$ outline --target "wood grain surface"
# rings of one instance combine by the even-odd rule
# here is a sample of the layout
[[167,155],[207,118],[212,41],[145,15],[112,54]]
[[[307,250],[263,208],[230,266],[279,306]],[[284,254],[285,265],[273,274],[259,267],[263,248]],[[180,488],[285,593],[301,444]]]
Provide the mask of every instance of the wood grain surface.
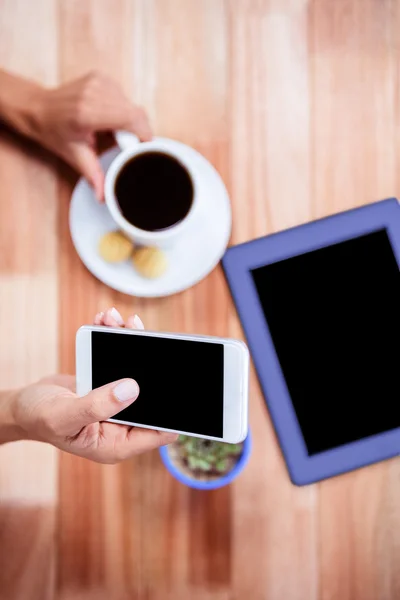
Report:
[[[156,133],[184,141],[203,153],[220,171],[230,193],[234,218],[232,244],[399,193],[400,104],[399,75],[400,45],[400,0],[11,0],[0,0],[0,65],[48,85],[64,82],[97,67],[116,78],[134,100],[147,108]],[[249,467],[231,487],[208,493],[191,491],[175,482],[163,468],[157,451],[116,466],[100,466],[31,442],[0,447],[0,599],[7,600],[394,600],[400,597],[400,461],[396,459],[301,489],[291,485],[254,373],[251,382],[251,425],[255,444]],[[241,330],[220,269],[189,291],[160,301],[134,299],[111,291],[88,274],[73,249],[68,228],[68,205],[75,179],[59,163],[35,147],[2,132],[0,144],[0,387],[25,383],[52,371],[74,372],[74,331],[104,307],[116,305],[125,316],[135,310],[149,328],[242,337]]]

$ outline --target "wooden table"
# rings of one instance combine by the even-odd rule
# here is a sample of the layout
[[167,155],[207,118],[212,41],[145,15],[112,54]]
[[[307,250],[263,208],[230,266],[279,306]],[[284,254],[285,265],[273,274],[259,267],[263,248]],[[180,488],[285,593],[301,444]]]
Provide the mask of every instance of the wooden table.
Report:
[[[0,0],[0,65],[52,86],[97,67],[119,80],[133,99],[147,107],[156,133],[184,141],[203,153],[221,172],[231,195],[234,218],[232,243],[241,242],[339,211],[399,193],[399,121],[400,0]],[[211,493],[192,492],[176,483],[162,467],[157,451],[117,466],[100,466],[34,443],[13,444],[0,448],[0,598],[6,600],[128,600],[375,600],[400,598],[400,462],[396,459],[302,489],[291,484],[254,374],[251,383],[251,423],[255,447],[249,467],[233,486]],[[190,291],[162,300],[136,300],[108,290],[85,270],[72,247],[68,229],[68,204],[75,178],[35,148],[4,135],[0,141],[0,386],[22,384],[57,370],[74,371],[74,331],[105,306],[117,305],[125,316],[135,309],[149,328],[241,337],[241,330],[220,269]]]

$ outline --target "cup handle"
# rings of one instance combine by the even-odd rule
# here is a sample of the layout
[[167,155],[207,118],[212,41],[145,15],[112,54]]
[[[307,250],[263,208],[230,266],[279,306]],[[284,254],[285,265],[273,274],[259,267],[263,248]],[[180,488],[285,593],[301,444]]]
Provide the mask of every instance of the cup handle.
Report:
[[120,130],[115,132],[115,137],[118,145],[121,150],[125,150],[133,147],[139,144],[139,138],[135,134]]

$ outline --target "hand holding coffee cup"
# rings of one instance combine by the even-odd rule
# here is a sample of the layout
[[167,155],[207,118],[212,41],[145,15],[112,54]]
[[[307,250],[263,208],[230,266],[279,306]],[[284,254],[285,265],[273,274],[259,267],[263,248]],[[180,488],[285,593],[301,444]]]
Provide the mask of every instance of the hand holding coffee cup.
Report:
[[48,88],[4,71],[0,70],[0,86],[2,93],[0,108],[1,117],[12,127],[19,131],[23,136],[31,138],[61,158],[79,173],[84,176],[91,186],[99,202],[104,202],[104,173],[97,151],[98,135],[123,128],[137,135],[142,142],[152,140],[152,133],[146,111],[142,108],[132,103],[118,83],[104,73],[92,71],[83,76],[54,88]]

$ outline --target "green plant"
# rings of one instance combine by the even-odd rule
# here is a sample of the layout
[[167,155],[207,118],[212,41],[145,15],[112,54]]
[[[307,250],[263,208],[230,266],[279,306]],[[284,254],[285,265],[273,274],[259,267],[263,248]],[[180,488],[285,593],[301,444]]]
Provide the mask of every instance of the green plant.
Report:
[[187,466],[193,472],[205,475],[220,475],[229,472],[234,466],[243,450],[243,444],[230,444],[180,435],[176,444],[179,455],[181,459]]

